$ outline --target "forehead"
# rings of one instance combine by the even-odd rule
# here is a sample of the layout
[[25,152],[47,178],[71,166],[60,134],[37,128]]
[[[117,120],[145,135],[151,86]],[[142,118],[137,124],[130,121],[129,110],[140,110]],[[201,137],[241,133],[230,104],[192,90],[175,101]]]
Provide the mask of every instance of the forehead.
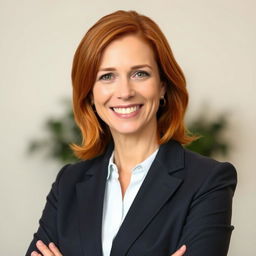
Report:
[[131,34],[132,35],[126,35],[111,42],[105,49],[102,56],[101,60],[100,67],[119,66],[146,64],[152,65],[156,65],[153,51],[149,43],[144,40],[140,36]]

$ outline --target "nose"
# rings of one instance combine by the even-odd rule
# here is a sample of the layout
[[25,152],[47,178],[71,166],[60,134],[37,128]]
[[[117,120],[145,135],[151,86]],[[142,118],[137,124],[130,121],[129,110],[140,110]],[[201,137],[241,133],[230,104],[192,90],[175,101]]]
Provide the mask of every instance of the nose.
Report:
[[130,81],[126,78],[127,79],[121,79],[119,84],[118,85],[117,95],[118,99],[121,99],[126,100],[131,98],[135,96],[135,92]]

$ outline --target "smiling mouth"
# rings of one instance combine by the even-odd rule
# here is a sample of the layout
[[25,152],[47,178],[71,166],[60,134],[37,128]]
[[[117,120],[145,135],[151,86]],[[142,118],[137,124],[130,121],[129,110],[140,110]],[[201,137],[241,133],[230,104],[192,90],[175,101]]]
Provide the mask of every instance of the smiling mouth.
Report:
[[124,107],[111,107],[111,109],[115,112],[119,114],[130,114],[135,112],[142,107],[142,103],[141,105],[136,105]]

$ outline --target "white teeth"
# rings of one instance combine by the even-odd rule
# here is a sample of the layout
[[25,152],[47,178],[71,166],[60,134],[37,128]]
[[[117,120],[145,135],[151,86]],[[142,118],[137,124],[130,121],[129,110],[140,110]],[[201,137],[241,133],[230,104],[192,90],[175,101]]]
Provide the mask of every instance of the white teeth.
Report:
[[120,114],[129,114],[136,111],[139,107],[140,106],[133,106],[135,107],[121,108],[113,108],[114,111]]

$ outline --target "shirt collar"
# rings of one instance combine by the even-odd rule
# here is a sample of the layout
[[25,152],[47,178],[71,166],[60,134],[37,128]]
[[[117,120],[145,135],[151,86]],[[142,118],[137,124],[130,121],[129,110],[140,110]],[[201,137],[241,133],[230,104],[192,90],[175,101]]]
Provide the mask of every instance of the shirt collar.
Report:
[[[158,147],[157,150],[154,152],[147,158],[142,162],[138,164],[132,169],[132,173],[134,174],[142,172],[147,173],[149,169],[154,160],[159,149]],[[109,160],[108,169],[107,180],[109,179],[112,172],[116,172],[117,174],[118,170],[116,165],[114,162],[114,149],[111,155]]]

